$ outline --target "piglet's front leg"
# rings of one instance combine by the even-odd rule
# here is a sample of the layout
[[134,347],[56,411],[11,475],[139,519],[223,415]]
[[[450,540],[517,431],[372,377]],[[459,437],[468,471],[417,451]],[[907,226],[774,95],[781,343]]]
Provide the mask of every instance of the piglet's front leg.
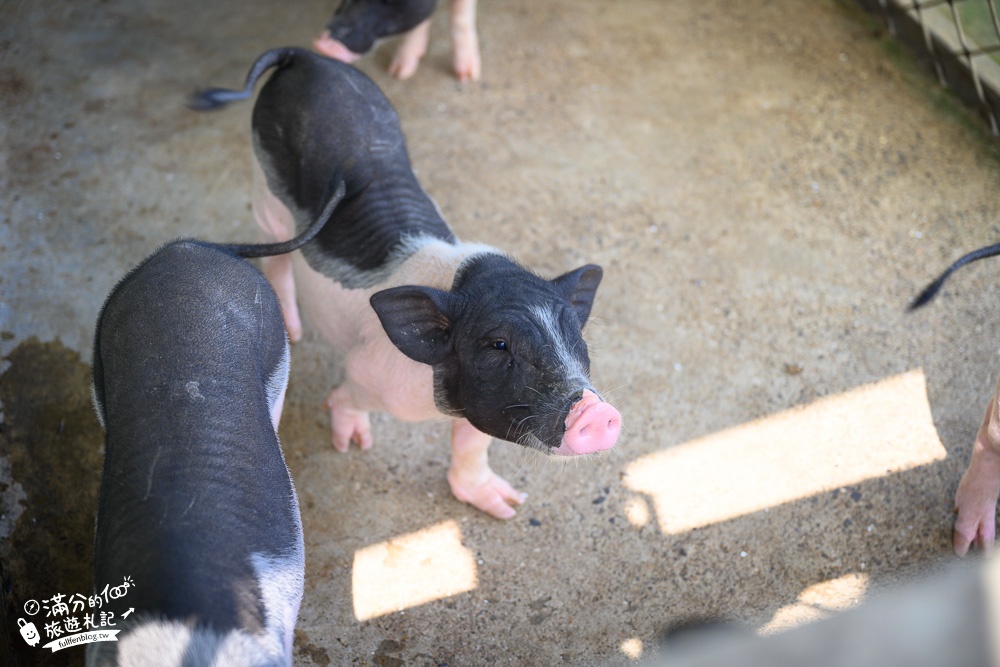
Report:
[[970,463],[960,482],[955,501],[956,520],[953,537],[953,548],[960,557],[966,554],[971,545],[976,545],[988,552],[992,550],[995,540],[996,508],[1000,492],[1000,380],[987,407],[985,416],[976,438]]
[[488,448],[493,438],[475,429],[466,419],[453,421],[452,434],[452,460],[447,476],[452,492],[457,499],[472,505],[478,509],[500,519],[507,519],[517,515],[513,506],[523,504],[525,496],[492,471],[488,464]]
[[481,58],[476,25],[476,0],[451,0],[451,34],[454,56],[454,72],[460,82],[479,81],[481,73]]
[[396,78],[404,80],[413,76],[417,70],[421,60],[427,52],[431,24],[431,20],[427,19],[405,34],[389,67],[390,74]]

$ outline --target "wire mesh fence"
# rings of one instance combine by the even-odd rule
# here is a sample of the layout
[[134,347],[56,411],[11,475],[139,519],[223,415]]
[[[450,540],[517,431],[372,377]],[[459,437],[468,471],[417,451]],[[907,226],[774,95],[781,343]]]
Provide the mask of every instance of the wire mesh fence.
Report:
[[941,83],[952,90],[979,110],[995,135],[1000,136],[1000,6],[1000,0],[858,0],[868,11],[882,16],[891,34],[910,46],[934,68]]

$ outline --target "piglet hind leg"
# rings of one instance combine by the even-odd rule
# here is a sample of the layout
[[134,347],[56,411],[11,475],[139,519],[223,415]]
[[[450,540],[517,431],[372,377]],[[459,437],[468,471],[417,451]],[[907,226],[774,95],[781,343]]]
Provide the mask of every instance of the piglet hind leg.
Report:
[[996,525],[996,508],[1000,492],[1000,381],[986,411],[983,422],[976,438],[970,463],[960,482],[956,495],[955,504],[956,518],[953,537],[953,549],[960,556],[965,555],[971,546],[975,545],[987,552],[991,552],[995,541]]
[[[252,208],[255,219],[260,229],[261,240],[266,243],[282,242],[290,240],[294,237],[294,222],[291,214],[287,207],[271,193],[266,184],[266,180],[259,164],[255,158],[254,162]],[[277,295],[290,342],[297,342],[302,339],[303,328],[297,305],[291,258],[289,254],[261,258],[261,269]]]
[[514,506],[524,503],[524,495],[516,490],[507,482],[492,471],[488,464],[488,448],[493,438],[475,429],[466,419],[454,421],[452,429],[452,460],[447,476],[452,492],[458,500],[472,505],[478,509],[499,519],[507,519],[517,515]]
[[405,34],[389,67],[389,73],[396,78],[403,80],[410,78],[417,70],[421,60],[426,53],[429,39],[431,20],[427,19]]
[[295,286],[290,256],[286,254],[261,258],[261,265],[262,271],[274,290],[278,298],[288,336],[291,342],[297,342],[301,340],[303,333],[303,325],[299,314],[295,296]]
[[332,431],[332,444],[338,451],[346,452],[352,442],[356,444],[363,450],[368,449],[372,446],[372,439],[369,412],[357,408],[349,380],[342,385],[332,390],[323,406],[330,412]]
[[481,58],[476,27],[476,0],[451,0],[451,34],[454,56],[454,72],[459,81],[476,81],[480,79],[481,73]]

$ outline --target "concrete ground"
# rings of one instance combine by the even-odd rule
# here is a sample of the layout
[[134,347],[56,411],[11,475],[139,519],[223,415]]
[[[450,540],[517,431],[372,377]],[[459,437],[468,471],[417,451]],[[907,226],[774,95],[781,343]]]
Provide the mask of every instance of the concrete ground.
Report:
[[[625,663],[649,651],[665,627],[693,618],[723,618],[764,634],[824,616],[950,563],[951,501],[1000,366],[1000,322],[995,315],[997,264],[968,267],[925,311],[905,316],[907,301],[949,261],[1000,236],[998,145],[849,2],[587,1],[482,1],[478,10],[484,80],[461,87],[450,74],[445,7],[436,14],[430,54],[414,79],[402,83],[386,76],[391,41],[360,62],[398,109],[418,176],[461,238],[498,245],[546,276],[596,261],[606,272],[588,331],[596,386],[609,391],[627,426],[614,455],[569,467],[525,457],[513,444],[494,443],[492,465],[530,498],[510,522],[495,521],[452,499],[445,478],[449,452],[444,424],[411,425],[376,416],[372,451],[334,452],[320,403],[342,372],[338,361],[311,332],[295,349],[281,435],[302,505],[308,574],[295,642],[296,665],[589,665]],[[121,274],[166,241],[183,235],[218,240],[256,239],[250,211],[249,102],[214,115],[183,108],[184,95],[205,85],[238,86],[256,55],[272,46],[310,43],[332,11],[332,1],[278,2],[35,2],[0,0],[0,398],[0,489],[4,612],[17,665],[81,663],[83,649],[32,649],[16,636],[25,601],[87,592],[102,435],[89,405],[90,343],[100,304]]]

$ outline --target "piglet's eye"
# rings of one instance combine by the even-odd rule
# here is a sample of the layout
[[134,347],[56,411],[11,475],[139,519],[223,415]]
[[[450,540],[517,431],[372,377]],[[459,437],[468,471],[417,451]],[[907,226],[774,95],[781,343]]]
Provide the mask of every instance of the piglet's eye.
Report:
[[507,350],[507,344],[504,340],[499,339],[491,341],[491,348],[498,350]]

